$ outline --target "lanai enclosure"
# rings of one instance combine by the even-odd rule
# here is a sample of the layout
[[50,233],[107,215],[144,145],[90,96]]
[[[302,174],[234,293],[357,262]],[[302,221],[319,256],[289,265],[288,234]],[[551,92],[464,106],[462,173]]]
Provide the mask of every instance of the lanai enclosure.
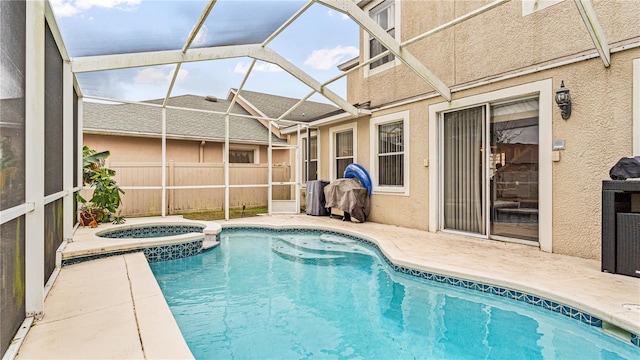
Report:
[[[451,101],[451,90],[405,47],[509,1],[489,2],[468,14],[447,22],[408,41],[399,43],[360,8],[369,1],[328,0],[292,1],[242,1],[220,0],[181,2],[179,12],[172,12],[176,2],[160,1],[136,4],[137,12],[122,12],[106,19],[77,19],[70,33],[47,0],[2,1],[0,7],[1,78],[0,90],[1,111],[0,128],[2,137],[0,210],[1,230],[1,310],[0,353],[11,354],[20,343],[12,338],[22,338],[34,319],[44,316],[44,299],[60,268],[60,250],[72,237],[77,224],[75,194],[81,190],[83,102],[98,101],[116,104],[131,103],[154,107],[162,135],[162,167],[166,168],[167,109],[193,111],[173,106],[167,101],[171,96],[189,93],[203,96],[210,95],[217,81],[209,81],[210,89],[187,88],[181,81],[185,73],[217,75],[234,60],[246,60],[240,83],[225,88],[238,87],[227,111],[210,113],[225,119],[224,182],[169,187],[164,170],[160,183],[147,188],[161,191],[163,216],[167,192],[172,190],[199,191],[203,189],[222,189],[225,196],[225,215],[228,220],[230,198],[237,187],[261,187],[269,189],[269,213],[298,212],[300,207],[301,166],[295,166],[289,181],[273,182],[271,154],[275,147],[269,135],[268,175],[266,183],[230,184],[229,147],[229,123],[233,117],[247,117],[230,111],[243,89],[261,91],[253,81],[264,76],[264,69],[278,70],[267,74],[271,84],[290,82],[301,89],[298,103],[276,117],[250,115],[273,131],[293,125],[298,139],[307,130],[305,122],[290,121],[303,100],[316,99],[337,105],[346,115],[356,117],[368,114],[368,110],[357,107],[339,95],[345,87],[345,76],[392,53],[445,100]],[[304,70],[304,58],[282,53],[300,47],[305,38],[326,32],[322,24],[310,22],[309,14],[329,11],[354,25],[356,44],[359,40],[358,28],[388,49],[350,69],[321,79]],[[605,64],[609,54],[588,1],[575,1]],[[145,84],[127,88],[125,79],[132,79],[132,72],[165,81],[161,93],[150,91]],[[291,199],[273,202],[273,188],[285,186],[290,188]],[[289,149],[291,164],[300,164],[302,151],[298,146],[277,145]],[[124,33],[120,29],[124,22],[135,30]],[[286,34],[296,34],[298,43],[292,42]],[[142,101],[159,98],[165,101],[151,103]],[[104,90],[118,84],[116,93]]]

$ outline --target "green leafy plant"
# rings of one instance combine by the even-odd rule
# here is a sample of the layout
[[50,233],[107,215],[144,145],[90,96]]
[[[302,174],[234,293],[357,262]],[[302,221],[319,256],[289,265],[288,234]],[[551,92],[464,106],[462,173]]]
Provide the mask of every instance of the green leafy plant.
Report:
[[113,178],[115,171],[111,169],[104,167],[105,159],[110,155],[109,151],[97,152],[87,146],[83,146],[83,181],[84,185],[92,187],[93,191],[92,198],[88,201],[79,194],[77,194],[77,201],[82,204],[79,210],[82,225],[88,225],[108,221],[112,221],[119,224],[124,223],[124,217],[120,216],[120,212],[115,215],[117,209],[121,204],[121,194],[125,193],[118,185]]
[[112,224],[116,225],[117,224],[122,224],[126,221],[124,217],[120,215],[120,211],[118,211],[118,215],[117,216],[113,216],[112,220]]

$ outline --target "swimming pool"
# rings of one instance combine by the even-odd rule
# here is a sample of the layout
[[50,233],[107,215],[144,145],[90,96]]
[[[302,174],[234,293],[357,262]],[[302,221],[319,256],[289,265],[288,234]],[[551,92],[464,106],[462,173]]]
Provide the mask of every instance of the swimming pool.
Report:
[[150,264],[186,340],[196,358],[403,358],[612,358],[638,358],[640,349],[603,333],[601,329],[526,303],[435,282],[395,272],[376,251],[350,237],[311,231],[275,231],[236,229],[221,232],[221,246],[207,253],[182,259]]

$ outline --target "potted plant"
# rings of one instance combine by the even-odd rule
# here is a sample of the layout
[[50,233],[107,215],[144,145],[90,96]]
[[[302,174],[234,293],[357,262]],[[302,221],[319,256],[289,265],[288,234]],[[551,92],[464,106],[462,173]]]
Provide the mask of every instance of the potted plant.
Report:
[[110,155],[109,151],[97,152],[87,146],[83,146],[83,184],[94,188],[92,198],[88,201],[78,193],[76,197],[78,202],[82,204],[79,210],[81,226],[95,226],[102,222],[111,221],[115,224],[125,223],[124,217],[120,216],[120,212],[116,216],[116,210],[121,204],[121,199],[120,195],[124,193],[113,178],[115,171],[111,169],[104,167],[104,160]]

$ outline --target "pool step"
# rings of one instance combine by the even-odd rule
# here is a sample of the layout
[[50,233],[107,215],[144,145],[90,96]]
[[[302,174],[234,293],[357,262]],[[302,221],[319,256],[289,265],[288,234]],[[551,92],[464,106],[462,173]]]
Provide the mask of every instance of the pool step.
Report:
[[204,240],[202,244],[202,252],[210,250],[216,247],[220,244],[219,241],[215,240]]
[[320,241],[328,243],[339,244],[355,244],[358,242],[357,241],[353,239],[349,239],[335,235],[331,234],[324,234],[320,235]]
[[329,254],[325,254],[310,252],[305,251],[298,248],[292,247],[283,243],[278,244],[274,244],[272,247],[272,251],[286,258],[293,260],[327,260],[344,258],[344,255]]
[[281,236],[277,238],[277,241],[281,241],[295,248],[305,251],[310,252],[331,253],[335,254],[346,253],[365,253],[364,249],[356,245],[356,242],[348,239],[343,239],[339,237],[330,235],[325,236],[323,233],[320,238],[314,237],[286,236]]
[[309,261],[320,264],[324,261],[330,261],[338,259],[343,259],[350,254],[369,254],[368,250],[358,245],[357,241],[328,234],[324,234],[319,237],[313,236],[286,235],[275,238],[272,244],[272,251],[285,258],[295,261]]

